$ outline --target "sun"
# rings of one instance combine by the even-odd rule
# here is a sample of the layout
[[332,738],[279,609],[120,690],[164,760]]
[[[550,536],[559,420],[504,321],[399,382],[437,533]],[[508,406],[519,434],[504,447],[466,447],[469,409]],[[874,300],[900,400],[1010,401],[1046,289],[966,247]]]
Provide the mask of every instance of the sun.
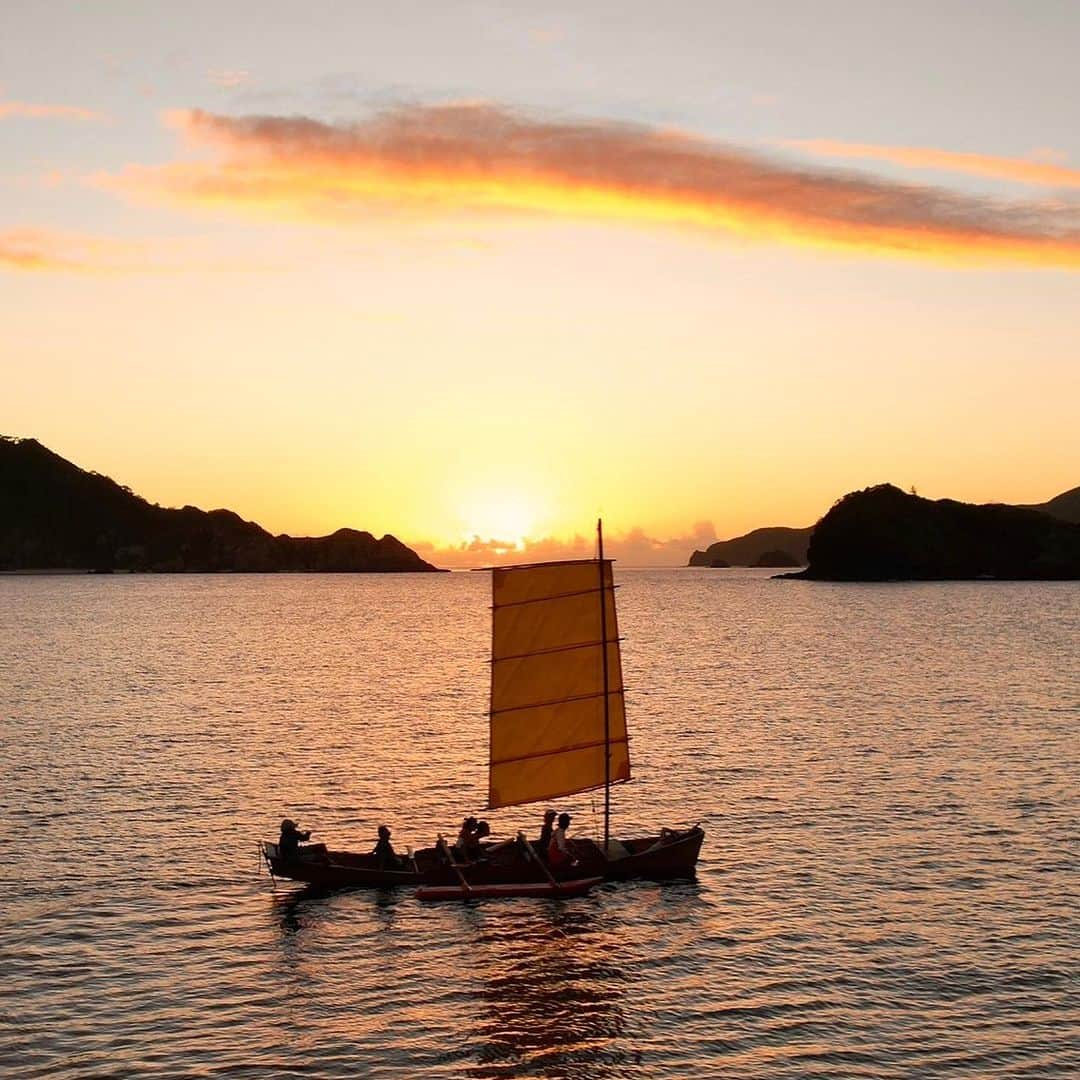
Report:
[[506,550],[524,550],[526,540],[533,534],[537,517],[536,503],[521,491],[504,493],[479,495],[467,501],[461,511],[461,519],[468,539],[478,538],[484,541],[489,541]]

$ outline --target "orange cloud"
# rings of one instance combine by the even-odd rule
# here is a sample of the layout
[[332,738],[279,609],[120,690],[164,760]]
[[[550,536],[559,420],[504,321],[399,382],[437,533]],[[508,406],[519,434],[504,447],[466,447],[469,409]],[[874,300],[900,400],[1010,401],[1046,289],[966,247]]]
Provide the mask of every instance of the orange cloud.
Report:
[[94,245],[83,237],[46,230],[24,228],[0,232],[0,269],[23,271],[75,271],[92,269],[92,261],[88,257]]
[[[521,549],[511,541],[475,537],[456,546],[440,546],[427,542],[409,542],[411,546],[425,559],[442,568],[461,569],[499,565],[595,557],[595,536],[575,535],[567,539],[551,537],[527,539]],[[640,528],[635,527],[623,533],[606,533],[605,538],[605,554],[627,566],[685,566],[693,550],[706,548],[717,539],[712,523],[705,521],[695,524],[690,535],[661,540],[650,537]]]
[[0,101],[0,119],[11,117],[34,118],[56,118],[94,121],[104,119],[103,113],[83,107],[52,104],[43,104],[13,101]]
[[818,140],[784,140],[781,145],[798,149],[819,157],[877,160],[917,169],[929,169],[1008,180],[1030,185],[1060,187],[1080,187],[1080,170],[1067,167],[1054,162],[1025,158],[1012,158],[923,147],[910,147]]
[[212,155],[158,166],[130,166],[119,174],[95,177],[98,184],[129,195],[193,206],[341,223],[391,211],[414,213],[487,212],[554,215],[680,226],[760,240],[956,262],[1080,266],[1080,211],[1075,207],[1037,203],[1014,204],[868,176],[792,166],[740,149],[681,134],[616,123],[542,121],[488,104],[396,108],[359,124],[333,125],[302,117],[228,117],[200,111],[175,112],[169,118],[193,147]]
[[[100,273],[159,271],[253,269],[250,263],[231,263],[207,252],[198,238],[171,238],[130,241],[105,236],[38,228],[15,228],[0,232],[0,271]],[[261,262],[258,268],[267,268]]]

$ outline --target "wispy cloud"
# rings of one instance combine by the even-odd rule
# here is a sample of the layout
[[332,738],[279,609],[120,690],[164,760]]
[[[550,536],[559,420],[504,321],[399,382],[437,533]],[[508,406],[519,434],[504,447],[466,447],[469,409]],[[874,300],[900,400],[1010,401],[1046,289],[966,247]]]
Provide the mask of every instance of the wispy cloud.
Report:
[[240,259],[221,254],[198,237],[168,237],[128,240],[108,236],[43,228],[19,227],[0,231],[0,272],[108,274],[140,272],[165,272],[262,271],[276,268],[264,259],[254,264],[250,257]]
[[251,77],[251,73],[246,70],[227,69],[210,72],[209,79],[212,84],[221,88],[232,89],[247,83]]
[[442,214],[453,212],[539,214],[678,226],[759,240],[955,262],[1080,266],[1080,208],[1057,203],[1000,201],[870,176],[781,162],[748,150],[677,133],[617,123],[550,121],[482,103],[396,108],[354,125],[333,125],[302,117],[228,117],[195,110],[171,114],[170,119],[193,147],[212,154],[157,166],[131,165],[117,175],[98,176],[96,182],[119,192],[191,206],[340,222],[391,212]]
[[1054,161],[1034,157],[1014,158],[967,152],[959,152],[927,147],[894,146],[815,139],[811,140],[782,140],[782,145],[819,157],[838,159],[861,159],[881,161],[915,169],[932,170],[1000,179],[1028,185],[1055,187],[1080,187],[1080,169],[1071,168]]
[[[409,542],[411,546],[425,559],[442,568],[461,569],[595,556],[595,536],[574,535],[568,538],[549,537],[526,540],[521,548],[512,542],[491,538],[474,537],[457,545],[442,546],[426,542]],[[689,535],[662,540],[650,537],[640,528],[632,528],[624,533],[605,533],[605,554],[629,566],[673,566],[686,565],[690,555],[695,549],[704,549],[717,539],[711,522],[704,521],[696,524]]]
[[13,118],[32,118],[43,119],[52,118],[87,121],[99,121],[105,118],[104,114],[98,111],[83,107],[58,104],[45,104],[6,100],[0,100],[0,119]]
[[46,229],[19,228],[0,232],[0,269],[28,272],[85,272],[103,269],[114,263],[118,255],[127,253],[122,245],[97,237]]

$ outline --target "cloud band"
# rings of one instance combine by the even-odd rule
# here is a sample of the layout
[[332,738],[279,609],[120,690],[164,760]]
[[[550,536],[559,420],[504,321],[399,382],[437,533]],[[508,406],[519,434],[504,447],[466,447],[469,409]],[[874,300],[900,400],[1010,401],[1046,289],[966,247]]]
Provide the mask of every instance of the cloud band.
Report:
[[1040,201],[1006,202],[929,187],[779,161],[749,151],[680,134],[615,123],[549,121],[484,104],[400,107],[356,124],[334,125],[303,117],[230,117],[199,111],[172,113],[170,120],[193,146],[211,155],[157,166],[133,166],[97,181],[116,191],[185,205],[336,222],[359,220],[373,213],[526,213],[681,226],[761,240],[957,262],[1080,266],[1080,209],[1074,204]]

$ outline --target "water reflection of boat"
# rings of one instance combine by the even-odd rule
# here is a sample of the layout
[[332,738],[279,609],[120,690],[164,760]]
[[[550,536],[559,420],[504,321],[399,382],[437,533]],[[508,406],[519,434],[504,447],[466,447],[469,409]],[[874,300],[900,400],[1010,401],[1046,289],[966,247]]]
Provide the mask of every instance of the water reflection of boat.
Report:
[[627,977],[613,958],[610,941],[601,937],[592,905],[536,908],[536,918],[516,910],[507,925],[477,936],[471,952],[472,970],[481,978],[475,1035],[476,1061],[464,1071],[469,1078],[533,1075],[597,1078],[622,1074],[638,1055],[627,1051],[622,1041],[627,1024],[622,1003]]
[[325,909],[326,903],[333,894],[331,890],[309,885],[302,889],[285,894],[276,894],[274,898],[274,910],[278,918],[284,936],[289,939],[302,928],[304,922],[319,918]]
[[619,841],[610,837],[611,787],[631,779],[621,657],[612,562],[604,558],[602,529],[599,521],[597,558],[494,568],[492,572],[492,630],[488,809],[548,801],[602,788],[604,792],[604,829],[602,841],[574,840],[574,866],[554,871],[524,843],[483,852],[480,859],[457,866],[436,848],[419,850],[408,865],[390,868],[376,856],[329,850],[318,856],[282,860],[275,844],[261,847],[274,875],[327,886],[384,886],[421,884],[440,888],[439,896],[467,898],[487,888],[528,884],[530,893],[558,893],[564,880],[688,877],[693,874],[705,833],[699,826]]

